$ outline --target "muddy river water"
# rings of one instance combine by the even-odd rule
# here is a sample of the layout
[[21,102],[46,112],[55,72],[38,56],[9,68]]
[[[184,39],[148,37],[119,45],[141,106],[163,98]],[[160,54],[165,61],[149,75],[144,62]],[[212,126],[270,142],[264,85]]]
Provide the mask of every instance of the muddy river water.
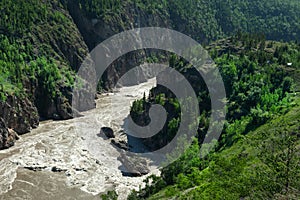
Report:
[[[22,136],[11,149],[0,151],[0,199],[6,200],[29,199],[35,200],[52,199],[100,199],[100,194],[109,190],[115,189],[119,195],[119,199],[125,199],[132,189],[138,190],[146,176],[138,177],[123,176],[120,170],[121,162],[117,160],[119,153],[111,144],[110,141],[97,136],[101,127],[105,126],[112,127],[117,134],[121,132],[123,121],[129,113],[130,106],[135,99],[139,99],[143,97],[144,92],[148,92],[156,83],[156,79],[151,79],[147,82],[134,86],[124,87],[114,93],[101,95],[97,101],[97,106],[95,109],[85,112],[83,117],[64,121],[49,121],[41,122],[40,126],[29,133]],[[157,174],[158,170],[152,165],[151,172]],[[125,136],[117,135],[120,138]]]

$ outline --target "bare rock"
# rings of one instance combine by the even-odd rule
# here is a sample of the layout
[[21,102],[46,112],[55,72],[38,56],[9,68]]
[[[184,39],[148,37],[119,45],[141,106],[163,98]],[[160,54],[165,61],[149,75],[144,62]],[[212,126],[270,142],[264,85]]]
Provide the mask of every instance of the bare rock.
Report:
[[127,151],[129,150],[128,144],[124,141],[120,141],[112,140],[111,143],[116,146],[116,147],[124,150]]
[[0,116],[4,121],[7,127],[12,129],[19,134],[23,134],[29,132],[32,128],[36,128],[39,124],[39,118],[37,108],[33,105],[29,99],[25,98],[21,98],[14,96],[8,96],[6,101],[4,102],[0,102]]
[[120,154],[122,155],[118,158],[122,163],[127,170],[122,172],[124,176],[130,176],[134,177],[146,175],[146,174],[150,173],[147,162],[145,159],[139,157],[129,156],[123,153]]
[[13,131],[9,131],[3,119],[1,117],[0,120],[0,150],[8,148],[14,145],[14,143],[17,138],[17,134]]
[[100,131],[100,134],[103,135],[104,135],[108,138],[115,138],[114,132],[111,128],[107,127],[102,127]]

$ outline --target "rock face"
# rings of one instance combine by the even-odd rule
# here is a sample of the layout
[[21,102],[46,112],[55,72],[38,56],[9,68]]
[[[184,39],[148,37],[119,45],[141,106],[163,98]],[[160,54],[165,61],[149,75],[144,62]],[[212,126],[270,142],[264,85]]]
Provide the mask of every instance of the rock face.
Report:
[[14,145],[14,143],[17,137],[16,133],[13,131],[9,131],[5,124],[3,119],[1,117],[0,119],[0,150],[8,148]]
[[[66,6],[56,2],[52,2],[46,5],[49,12],[58,12],[63,16],[64,20],[60,22],[51,19],[51,20],[35,24],[36,28],[32,30],[30,43],[33,47],[33,54],[40,55],[39,49],[43,49],[46,45],[50,54],[61,68],[77,71],[90,50],[103,41],[111,36],[120,32],[134,28],[151,26],[156,27],[171,27],[171,23],[168,16],[167,12],[160,15],[156,13],[152,14],[131,4],[126,5],[120,19],[113,17],[109,21],[99,18],[95,19],[86,13],[79,6],[77,1],[69,0]],[[72,88],[62,83],[57,87],[56,96],[54,97],[43,88],[43,84],[39,80],[39,76],[36,80],[23,80],[24,91],[31,97],[18,97],[8,96],[6,102],[0,102],[0,117],[3,119],[5,127],[12,129],[18,134],[23,134],[38,126],[40,119],[69,119],[74,117],[74,110],[72,110],[72,103],[73,95],[84,96],[82,102],[76,102],[78,111],[84,111],[95,108],[94,95],[89,90],[74,94],[72,92]],[[103,83],[102,87],[106,90],[113,88],[121,77],[131,69],[145,62],[146,58],[157,54],[158,52],[146,50],[142,49],[122,56],[117,60],[107,69],[102,78]],[[145,82],[150,77],[146,72],[138,71],[138,79],[132,81],[135,83]],[[6,128],[0,128],[5,132]],[[57,28],[62,25],[64,28]],[[3,138],[1,143],[4,144]],[[66,31],[62,34],[62,30]],[[131,83],[125,83],[130,85]]]
[[[57,87],[57,95],[54,97],[45,90],[38,76],[36,79],[30,79],[22,80],[23,87],[27,97],[21,96],[7,95],[5,101],[0,101],[0,117],[2,121],[0,147],[4,148],[12,145],[15,138],[7,133],[7,128],[13,130],[18,134],[23,134],[28,132],[33,128],[38,127],[40,119],[69,119],[73,117],[72,110],[72,88],[62,83]],[[31,37],[30,44],[34,47],[32,53],[40,56],[40,50],[47,46],[49,52],[60,67],[65,69],[77,71],[80,65],[85,58],[88,52],[88,49],[77,27],[67,9],[65,9],[56,2],[52,2],[46,5],[48,12],[56,12],[61,14],[66,19],[62,22],[58,22],[52,19],[43,21],[43,23],[37,23],[29,36]],[[67,30],[68,34],[62,34],[62,29]],[[56,23],[65,28],[57,28]]]
[[14,96],[8,96],[5,102],[0,102],[0,149],[7,148],[13,145],[17,138],[17,134],[24,134],[28,132],[33,128],[36,128],[39,124],[39,118],[37,108],[33,105],[29,99],[25,98],[21,99]]
[[78,1],[73,0],[69,0],[67,6],[69,12],[77,26],[83,37],[85,42],[89,48],[91,50],[100,43],[106,39],[114,35],[123,31],[141,27],[171,27],[171,21],[169,15],[167,11],[161,11],[155,10],[155,12],[148,12],[144,8],[144,10],[135,5],[135,3],[129,2],[124,6],[118,16],[110,16],[110,19],[104,19],[100,17],[91,17],[91,13],[84,12],[84,9],[80,9]]
[[[80,9],[78,3],[75,1],[68,1],[68,9],[84,40],[90,50],[92,50],[99,44],[110,37],[121,32],[135,28],[146,27],[171,27],[171,22],[166,13],[158,14],[152,14],[138,8],[130,3],[124,7],[120,18],[116,18],[112,17],[109,21],[99,18],[92,18],[89,14],[84,12],[84,10]],[[146,61],[146,58],[153,57],[157,57],[163,53],[161,51],[153,50],[148,50],[140,49],[142,50],[137,50],[124,55],[117,59],[104,73],[102,79],[103,84],[102,86],[104,90],[109,90],[114,87],[120,78],[131,69],[142,64]],[[147,72],[139,71],[138,72],[138,80],[133,80],[134,84],[144,82],[150,78]],[[161,61],[167,60],[167,58],[162,58]],[[128,85],[133,85],[129,83]]]
[[32,128],[36,128],[39,124],[39,118],[37,109],[32,103],[29,99],[25,98],[22,99],[14,96],[8,96],[6,101],[4,102],[0,102],[0,116],[4,121],[7,127],[12,129],[19,134],[23,134],[29,132]]
[[13,96],[7,96],[6,102],[0,102],[0,149],[4,149],[13,146],[15,141],[17,138],[17,134],[24,134],[29,132],[32,128],[36,128],[39,124],[39,117],[37,109],[34,105],[28,98],[24,98]]
[[[60,67],[77,72],[80,66],[88,54],[88,48],[83,39],[77,27],[69,13],[68,10],[59,5],[55,2],[52,2],[49,7],[49,12],[59,12],[64,17],[66,22],[59,23],[51,21],[46,21],[42,30],[48,30],[46,31],[34,31],[33,33],[36,39],[33,43],[33,45],[39,47],[43,45],[47,45],[55,52],[56,56],[54,57]],[[39,80],[25,85],[26,89],[34,96],[32,100],[37,108],[39,114],[42,119],[69,119],[73,117],[72,112],[72,87],[65,85],[67,84],[62,83],[57,86],[57,95],[54,97],[46,92],[39,81]],[[57,29],[52,23],[57,23],[57,26],[64,26],[65,34],[62,34],[61,29]],[[91,108],[95,107],[95,103]]]
[[[120,88],[120,91],[114,95],[99,95],[96,108],[85,112],[85,116],[65,121],[50,121],[44,122],[34,131],[34,135],[23,135],[17,150],[13,149],[7,150],[0,155],[0,167],[3,173],[0,173],[0,185],[4,185],[8,187],[0,187],[0,195],[2,199],[12,199],[16,196],[27,199],[61,199],[62,195],[75,199],[99,199],[99,194],[111,189],[115,189],[118,194],[120,199],[127,199],[127,196],[133,189],[138,190],[146,176],[138,177],[129,177],[123,176],[121,170],[125,171],[121,163],[117,159],[120,155],[119,151],[109,142],[112,140],[104,140],[98,136],[101,127],[112,127],[116,136],[115,140],[119,139],[121,133],[123,119],[127,116],[130,108],[128,102],[143,97],[143,91],[149,91],[155,84],[155,80],[149,81],[151,82],[128,88]],[[76,188],[95,195],[95,198],[73,195]],[[111,110],[111,97],[115,97],[121,101],[115,103],[115,110],[119,111],[110,116]],[[159,170],[154,170],[155,167],[151,165],[150,169],[153,174],[159,174]],[[28,184],[23,184],[24,180],[34,184],[28,188]],[[21,190],[26,190],[26,193],[19,194]],[[13,184],[11,191],[8,188]],[[65,185],[59,184],[61,180]],[[136,163],[143,163],[139,161]]]
[[147,161],[144,159],[143,159],[136,157],[136,158],[131,156],[131,157],[126,156],[126,154],[122,153],[121,152],[121,156],[118,158],[122,163],[127,170],[128,171],[121,172],[124,174],[122,175],[134,177],[145,175],[149,173],[150,171],[148,167]]

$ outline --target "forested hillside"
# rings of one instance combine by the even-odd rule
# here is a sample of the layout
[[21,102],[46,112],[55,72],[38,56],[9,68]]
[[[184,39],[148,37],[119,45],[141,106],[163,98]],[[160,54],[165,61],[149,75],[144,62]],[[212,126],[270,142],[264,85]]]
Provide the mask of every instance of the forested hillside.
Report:
[[76,26],[68,13],[59,1],[45,1],[33,0],[27,1],[19,0],[15,1],[3,0],[0,3],[0,74],[0,118],[4,125],[1,139],[0,140],[0,148],[6,148],[14,144],[15,137],[15,133],[11,131],[8,133],[7,128],[13,129],[16,133],[21,134],[25,133],[38,126],[40,118],[45,119],[53,118],[62,119],[66,119],[71,117],[70,100],[71,96],[70,93],[74,78],[75,71],[83,60],[88,51],[86,46]]
[[154,180],[146,189],[139,193],[139,197],[135,192],[128,199],[231,199],[299,199],[299,179],[299,152],[299,97],[287,113],[279,116],[258,128],[248,132],[239,139],[231,147],[222,149],[217,152],[213,153],[204,160],[199,160],[199,147],[197,141],[192,145],[180,159],[162,171],[162,178],[153,177],[145,181]]
[[[197,91],[199,103],[202,112],[198,131],[195,135],[195,141],[186,152],[174,163],[162,169],[162,177],[151,177],[146,183],[152,179],[153,183],[139,193],[133,193],[128,199],[167,199],[171,198],[186,199],[279,199],[283,198],[296,199],[300,197],[299,179],[300,173],[298,167],[300,163],[299,157],[300,153],[299,144],[299,94],[295,93],[300,83],[289,76],[299,74],[299,53],[300,47],[298,43],[283,43],[265,40],[261,35],[252,35],[240,33],[236,36],[218,41],[207,47],[219,68],[225,84],[227,95],[227,110],[226,123],[221,137],[216,148],[204,159],[200,159],[200,149],[208,127],[209,105],[209,96],[206,90]],[[142,99],[134,103],[132,109],[132,116],[139,121],[147,119],[138,117],[143,113],[148,113],[149,104],[160,103],[163,107],[167,104],[173,105],[173,109],[167,109],[169,118],[168,125],[155,138],[149,138],[142,141],[151,148],[163,141],[170,141],[177,132],[180,121],[180,109],[176,109],[176,98],[163,88],[157,87],[152,92],[149,99]],[[188,66],[182,59],[174,57],[170,61],[171,66],[182,71],[187,67],[186,78],[194,74],[188,70]],[[287,66],[287,63],[292,63],[292,66]]]
[[[50,104],[59,97],[63,97],[60,93],[63,87],[71,87],[74,77],[74,72],[79,66],[87,52],[87,48],[82,40],[75,24],[59,2],[51,2],[43,3],[40,1],[32,0],[30,1],[1,1],[1,23],[0,27],[1,33],[0,41],[1,45],[1,79],[3,83],[1,90],[1,99],[5,101],[7,95],[19,96],[26,97],[33,101],[40,110],[47,109],[47,105],[43,105],[37,100],[43,97],[47,97],[43,100]],[[50,116],[45,113],[44,117]]]
[[[106,22],[120,20],[123,26],[128,28],[128,19],[133,15],[135,19],[134,27],[139,26],[145,26],[150,25],[144,22],[145,14],[155,18],[160,18],[166,22],[170,22],[169,26],[177,30],[185,33],[202,42],[207,42],[230,35],[234,35],[238,30],[255,33],[262,33],[266,35],[268,39],[281,40],[292,40],[299,39],[299,34],[300,22],[298,17],[300,13],[300,3],[296,0],[291,0],[285,1],[275,0],[267,1],[249,0],[245,1],[237,0],[190,0],[186,1],[174,0],[154,0],[150,1],[132,0],[123,1],[95,0],[90,1],[78,0],[80,8],[86,12],[91,18],[100,18]],[[130,10],[140,11],[129,14]]]
[[[3,85],[1,89],[2,100],[6,93],[22,93],[24,90],[23,86],[28,78],[20,75],[28,74],[32,77],[38,77],[41,82],[52,82],[45,88],[48,96],[53,96],[58,88],[54,89],[56,79],[60,79],[59,73],[63,75],[71,73],[78,68],[84,56],[87,52],[84,41],[91,48],[108,37],[125,29],[144,26],[158,26],[169,27],[190,35],[201,42],[208,42],[225,36],[234,34],[239,30],[246,32],[260,32],[266,35],[267,39],[284,40],[298,40],[300,25],[299,18],[300,6],[298,1],[292,0],[282,2],[277,0],[267,1],[239,1],[235,0],[221,1],[217,0],[213,1],[200,0],[183,2],[178,0],[165,1],[120,1],[98,0],[85,1],[81,0],[41,1],[32,0],[28,1],[19,1],[1,0],[0,22],[1,46],[2,50],[1,59],[3,63],[1,78]],[[56,65],[51,73],[46,67],[37,71],[32,63],[38,63],[42,61],[50,65]],[[86,21],[79,21],[79,17],[85,17]],[[84,42],[78,31],[77,26],[83,36]],[[72,83],[71,77],[66,81]],[[91,26],[89,20],[94,22]],[[91,28],[94,32],[88,32]],[[56,68],[60,71],[55,72]],[[73,18],[70,17],[69,12]]]
[[[37,127],[41,119],[69,119],[73,117],[71,103],[75,75],[85,57],[95,46],[111,36],[128,29],[151,26],[171,28],[190,36],[205,46],[218,66],[226,86],[228,109],[227,121],[216,149],[203,160],[199,158],[199,150],[209,123],[208,118],[210,111],[208,90],[201,90],[202,79],[191,83],[198,93],[199,105],[202,110],[199,128],[193,144],[180,159],[162,170],[162,177],[151,177],[154,181],[143,190],[132,194],[130,199],[160,199],[164,198],[199,199],[299,199],[299,118],[300,60],[300,4],[299,0],[135,0],[0,0],[0,149],[8,148],[14,144],[18,134],[24,134]],[[138,100],[133,105],[131,113],[136,119],[146,123],[147,119],[142,116],[152,104],[157,103],[170,105],[169,122],[156,138],[142,141],[151,148],[161,145],[172,139],[180,121],[179,107],[177,99],[160,87],[153,89],[149,99]],[[102,79],[101,87],[108,91],[124,71],[143,62],[150,52],[142,50],[124,56],[111,66]],[[186,61],[173,54],[169,59],[171,67],[176,68],[188,77],[193,72],[188,69]]]
[[[277,0],[271,1],[241,1],[235,0],[221,1],[217,0],[213,1],[200,0],[183,2],[178,0],[165,1],[119,1],[97,0],[88,1],[78,0],[47,1],[43,2],[34,0],[26,1],[17,1],[1,0],[1,17],[0,26],[2,55],[1,60],[3,64],[1,76],[1,80],[7,80],[1,96],[4,96],[4,91],[22,91],[21,85],[25,78],[19,76],[21,72],[47,79],[40,74],[32,67],[24,67],[32,62],[44,59],[50,65],[55,59],[56,65],[65,65],[66,71],[76,70],[86,52],[81,39],[72,20],[68,14],[68,8],[78,6],[89,19],[98,18],[104,25],[114,23],[115,30],[109,30],[112,33],[135,27],[151,25],[162,25],[172,27],[187,34],[202,42],[209,41],[228,35],[234,34],[239,30],[246,32],[259,32],[265,34],[268,39],[287,40],[298,39],[300,24],[298,17],[300,10],[299,2],[292,0],[282,2]],[[152,22],[146,21],[146,15],[153,16]],[[50,93],[56,92],[49,85],[46,89]],[[48,72],[53,74],[58,73],[66,73],[61,68],[58,72]],[[128,12],[130,9],[136,10],[131,17]],[[73,50],[66,50],[71,46]],[[160,24],[159,20],[165,22]],[[10,77],[16,74],[14,78]]]

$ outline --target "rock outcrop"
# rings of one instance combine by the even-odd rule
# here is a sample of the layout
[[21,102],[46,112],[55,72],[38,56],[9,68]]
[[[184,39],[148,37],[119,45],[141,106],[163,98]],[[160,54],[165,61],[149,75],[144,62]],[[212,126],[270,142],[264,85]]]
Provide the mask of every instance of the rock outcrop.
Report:
[[19,134],[23,134],[29,132],[32,128],[36,128],[39,124],[39,118],[37,109],[33,104],[28,98],[22,98],[14,96],[8,96],[5,102],[0,102],[0,114],[1,112],[0,118],[2,118],[8,128],[12,129]]
[[149,173],[150,171],[148,167],[148,164],[146,160],[142,158],[138,157],[131,156],[127,156],[125,153],[121,153],[121,156],[117,159],[121,161],[124,166],[126,170],[127,171],[122,171],[123,175],[126,176],[137,177],[145,175]]
[[[93,18],[80,7],[77,1],[69,0],[66,6],[58,2],[53,2],[45,3],[45,8],[50,12],[60,13],[61,17],[56,19],[47,19],[40,23],[35,24],[36,28],[33,29],[25,43],[30,43],[34,55],[41,56],[45,53],[53,58],[60,69],[78,71],[82,63],[88,54],[94,47],[109,37],[126,30],[134,28],[150,26],[159,27],[171,27],[171,23],[168,16],[167,12],[160,15],[157,13],[150,13],[137,7],[130,3],[124,7],[120,18],[113,17],[109,20],[101,19],[101,17]],[[13,129],[17,134],[23,134],[38,126],[40,119],[56,119],[54,120],[69,119],[79,114],[76,111],[84,111],[95,107],[94,95],[88,90],[73,94],[70,86],[63,83],[58,83],[57,88],[56,95],[50,94],[44,89],[42,84],[37,76],[36,79],[32,79],[22,80],[25,93],[30,94],[26,97],[18,97],[8,96],[6,101],[0,103],[0,116],[3,120],[5,127]],[[122,56],[118,59],[107,69],[102,78],[102,86],[104,90],[109,90],[114,87],[120,78],[131,69],[145,62],[146,58],[156,55],[162,52],[151,51],[142,49]],[[143,82],[150,78],[148,73],[140,70],[138,78],[134,83],[138,83]],[[72,101],[74,95],[81,97],[79,102],[74,102],[77,105],[74,116],[74,110],[72,107]],[[44,53],[39,51],[46,48]],[[0,128],[5,132],[6,128]],[[1,144],[5,144],[2,140]],[[125,83],[130,85],[131,83]]]
[[123,150],[128,151],[129,150],[129,146],[127,142],[122,140],[111,140],[111,143],[116,147]]
[[17,138],[17,136],[15,132],[11,130],[12,131],[9,131],[3,119],[1,117],[0,120],[0,150],[8,148],[14,145],[14,143]]
[[[113,17],[108,21],[101,18],[94,18],[90,17],[90,12],[89,14],[79,7],[78,3],[74,1],[68,1],[68,9],[84,40],[90,50],[92,50],[99,44],[110,37],[121,32],[135,28],[146,27],[171,27],[171,22],[167,13],[160,14],[156,13],[149,13],[146,11],[138,8],[131,3],[130,3],[124,7],[120,17]],[[104,73],[102,77],[102,86],[104,90],[109,90],[114,87],[115,87],[119,79],[129,70],[142,64],[150,57],[161,57],[161,61],[166,61],[168,57],[162,58],[162,51],[141,49],[136,51],[131,52],[122,56],[112,63]],[[137,80],[132,80],[136,83],[144,82],[152,77],[146,71],[138,70]]]
[[[42,32],[38,29],[33,32],[34,38],[33,45],[39,47],[43,45],[48,45],[55,54],[55,59],[60,68],[63,68],[77,72],[80,66],[88,54],[88,48],[84,41],[82,36],[67,9],[57,4],[59,3],[52,2],[48,9],[51,11],[60,13],[64,18],[64,22],[48,21],[43,25],[43,29],[47,29],[47,32]],[[32,93],[34,97],[33,101],[37,108],[39,114],[42,119],[69,119],[73,117],[72,110],[72,87],[68,86],[62,82],[57,86],[57,95],[54,97],[46,92],[42,86],[42,84],[37,81],[37,83],[31,83],[31,87],[33,87],[30,92]],[[63,28],[58,28],[52,24],[57,22],[57,26],[63,26]]]

